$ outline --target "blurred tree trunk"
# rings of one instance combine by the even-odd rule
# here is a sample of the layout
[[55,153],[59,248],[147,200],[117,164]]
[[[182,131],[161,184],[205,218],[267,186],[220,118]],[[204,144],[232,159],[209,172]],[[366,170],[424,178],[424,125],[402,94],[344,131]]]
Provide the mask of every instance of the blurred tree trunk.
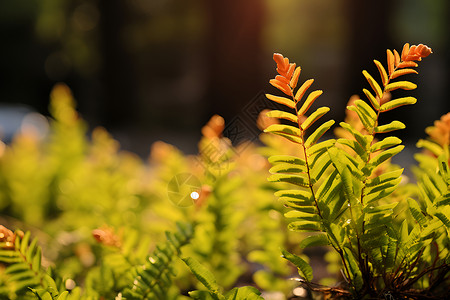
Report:
[[374,59],[380,60],[385,65],[386,49],[392,49],[398,45],[392,42],[391,33],[391,28],[389,28],[391,16],[395,9],[395,3],[398,1],[386,0],[371,1],[347,0],[344,2],[347,9],[347,17],[350,35],[348,44],[350,48],[348,50],[347,81],[345,89],[347,95],[359,94],[362,98],[362,88],[367,86],[367,82],[361,73],[363,69],[372,70],[372,66],[376,69],[372,61]]
[[102,103],[98,106],[101,108],[100,114],[101,122],[106,126],[113,128],[131,122],[136,110],[136,89],[134,85],[135,81],[133,75],[133,61],[132,57],[126,50],[125,45],[122,41],[122,31],[129,22],[130,14],[128,11],[126,1],[118,0],[100,0],[98,4],[99,10],[102,14],[100,21],[100,34],[101,38],[100,45],[101,63],[100,78],[102,94],[100,98]]
[[254,99],[264,86],[262,78],[260,58],[262,51],[262,33],[265,7],[263,1],[255,0],[216,0],[205,2],[210,25],[207,40],[209,84],[204,103],[206,118],[216,113],[221,115],[228,121],[238,116],[242,109]]

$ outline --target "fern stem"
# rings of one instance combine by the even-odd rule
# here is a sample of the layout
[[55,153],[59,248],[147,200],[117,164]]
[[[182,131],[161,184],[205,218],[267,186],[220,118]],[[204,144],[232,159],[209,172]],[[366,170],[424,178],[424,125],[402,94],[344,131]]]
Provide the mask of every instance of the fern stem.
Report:
[[318,212],[319,217],[323,220],[324,219],[321,213],[314,191],[312,181],[311,182],[310,166],[308,162],[308,158],[307,151],[305,144],[304,131],[301,126],[300,119],[298,115],[298,111],[297,102],[294,95],[293,90],[290,86],[292,98],[295,104],[295,110],[297,118],[297,124],[300,131],[300,135],[301,143],[305,160],[307,174],[308,180],[308,185],[311,193],[313,197],[315,206]]

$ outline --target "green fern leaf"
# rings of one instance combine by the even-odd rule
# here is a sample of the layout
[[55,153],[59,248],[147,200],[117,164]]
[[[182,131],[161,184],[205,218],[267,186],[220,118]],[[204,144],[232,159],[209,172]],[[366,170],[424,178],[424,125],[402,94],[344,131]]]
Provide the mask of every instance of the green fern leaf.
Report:
[[123,290],[123,295],[128,299],[164,299],[167,295],[167,290],[171,285],[171,278],[174,274],[173,268],[172,266],[173,258],[180,253],[180,247],[184,246],[191,238],[193,234],[193,227],[189,224],[185,224],[177,223],[177,233],[165,233],[168,237],[166,243],[161,246],[157,246],[151,256],[149,256],[144,265],[139,265],[131,271],[131,281],[129,286]]
[[279,163],[271,168],[269,171],[269,172],[273,174],[278,173],[301,173],[306,172],[306,168],[304,166],[300,166],[293,164],[283,163]]
[[376,65],[380,74],[380,76],[382,80],[383,85],[386,85],[388,82],[388,76],[386,71],[382,64],[377,60],[374,60],[374,62]]
[[315,181],[317,182],[322,176],[331,164],[331,162],[326,155],[322,155],[311,167],[312,169],[311,178]]
[[307,149],[307,153],[309,157],[314,157],[321,154],[326,152],[326,150],[334,145],[336,141],[333,139],[329,139],[322,142],[318,143],[317,143],[313,145]]
[[279,174],[274,174],[269,177],[268,178],[269,181],[274,182],[284,182],[293,184],[298,186],[305,187],[309,187],[310,184],[308,179],[305,175]]
[[337,142],[342,145],[344,145],[348,147],[354,151],[356,153],[364,160],[366,159],[368,155],[366,151],[366,150],[361,147],[360,143],[354,140],[342,139],[338,139]]
[[371,153],[382,150],[401,144],[401,142],[403,141],[396,137],[387,137],[381,141],[375,143],[371,146],[370,151]]
[[328,240],[327,235],[323,234],[316,234],[318,235],[313,235],[306,238],[301,241],[300,246],[301,248],[305,248],[317,246],[324,246],[329,245],[329,241]]
[[348,264],[350,271],[351,280],[353,285],[357,290],[361,289],[363,285],[363,281],[361,272],[358,266],[357,260],[355,258],[350,248],[345,247],[343,255]]
[[409,208],[409,210],[414,219],[419,223],[421,227],[425,226],[425,225],[427,221],[425,216],[422,212],[418,204],[415,199],[408,198],[407,200]]
[[369,100],[373,107],[377,110],[381,109],[380,108],[380,105],[378,101],[374,95],[368,90],[367,89],[363,89],[363,91]]
[[194,291],[190,291],[189,294],[190,297],[196,300],[220,300],[217,295],[208,291],[202,290],[196,290]]
[[292,210],[284,214],[285,218],[290,219],[295,219],[303,221],[305,221],[320,222],[321,220],[320,216],[318,216],[315,212],[309,213],[297,210]]
[[417,88],[417,85],[411,82],[407,81],[400,81],[396,82],[393,82],[388,84],[385,88],[385,92],[390,92],[397,89],[410,90]]
[[380,184],[370,187],[365,190],[365,194],[368,195],[382,191],[394,187],[394,188],[397,187],[400,182],[401,182],[402,178],[398,178],[387,181],[386,181]]
[[300,137],[300,131],[299,129],[289,125],[277,124],[273,124],[264,130],[264,132],[268,132],[276,134],[281,136],[295,143],[299,144],[303,143]]
[[310,93],[305,101],[301,107],[298,111],[298,116],[302,116],[308,111],[311,106],[315,101],[323,92],[322,90],[317,90]]
[[234,288],[228,292],[225,296],[226,300],[263,300],[265,299],[260,296],[261,293],[256,288],[249,286],[243,286],[245,287]]
[[319,199],[325,203],[325,204],[329,203],[340,189],[342,184],[339,174],[337,170],[334,170],[329,176],[323,184],[322,182],[322,184],[317,191],[317,199]]
[[364,207],[363,212],[369,215],[372,214],[382,215],[384,216],[388,214],[392,214],[394,212],[393,211],[398,204],[399,203],[392,203],[388,204],[375,206],[368,206]]
[[302,130],[306,130],[313,124],[330,110],[330,108],[326,107],[320,107],[309,116],[301,125]]
[[215,294],[220,294],[220,288],[218,284],[217,283],[215,276],[205,267],[201,264],[195,259],[191,257],[187,257],[182,259],[184,262],[199,281],[211,292]]
[[287,251],[283,249],[282,252],[283,256],[282,257],[286,259],[295,265],[298,269],[300,276],[304,277],[307,281],[311,281],[313,278],[312,268],[311,267],[305,260],[298,256],[294,254],[292,254]]
[[450,205],[450,192],[443,195],[442,195],[435,200],[435,203],[436,207],[440,207],[446,205]]
[[276,155],[269,157],[268,161],[272,164],[283,163],[293,164],[301,166],[306,166],[306,163],[304,159],[295,156],[287,155]]
[[407,127],[401,122],[399,121],[393,121],[390,123],[385,125],[381,125],[374,128],[374,132],[377,133],[387,133],[393,131],[403,129]]
[[356,106],[348,106],[347,109],[351,111],[356,112],[365,129],[370,132],[374,126],[375,124],[375,120],[371,119],[369,115],[366,114],[363,110]]
[[307,148],[315,144],[326,131],[332,127],[335,122],[333,121],[335,120],[330,120],[324,123],[311,134],[308,138],[305,143],[305,147],[307,147]]
[[[420,148],[424,148],[430,151],[437,157],[441,156],[443,154],[443,150],[441,146],[434,142],[428,140],[424,140],[420,139],[416,144],[417,147]],[[417,161],[417,154],[415,157]]]
[[384,269],[389,272],[390,271],[392,270],[395,264],[395,256],[397,245],[395,241],[391,240],[390,239],[387,245],[386,250],[384,253],[383,258],[384,256],[384,261],[383,266],[384,264]]
[[446,159],[445,155],[440,155],[438,158],[438,163],[439,171],[444,181],[445,181],[447,185],[450,185],[450,171],[447,158]]
[[370,249],[379,248],[389,243],[389,237],[385,235],[386,229],[382,227],[377,227],[376,229],[368,230],[367,229],[361,239],[364,248],[366,249]]
[[375,157],[371,159],[369,164],[369,168],[373,169],[377,167],[382,163],[388,159],[392,157],[400,152],[405,148],[403,147],[405,146],[402,145],[386,150],[379,154]]
[[373,120],[372,121],[373,124],[377,118],[377,113],[364,101],[359,99],[355,101],[354,100],[354,105],[356,105],[356,107],[360,109],[369,120]]
[[[292,202],[288,202],[287,207],[291,208],[298,212],[305,214],[305,219],[306,220],[317,220],[316,217],[312,217],[311,215],[317,214],[317,209],[315,206],[311,205],[303,205],[303,204],[296,201],[290,201]],[[306,216],[310,216],[308,219]]]
[[334,244],[339,246],[344,245],[345,237],[345,229],[339,225],[334,223],[330,223],[329,226],[329,230],[327,230],[327,232],[333,243],[334,240]]
[[397,187],[397,185],[393,186],[392,186],[383,190],[381,190],[368,194],[364,197],[364,202],[366,205],[378,200],[379,200],[388,196],[392,193],[394,192]]
[[317,222],[305,221],[295,221],[288,224],[288,228],[293,231],[304,232],[323,231],[323,229],[321,224]]
[[361,146],[364,149],[368,148],[367,147],[372,141],[371,139],[369,140],[359,132],[354,129],[353,128],[350,124],[343,122],[342,123],[341,121],[340,126],[345,129],[353,135],[356,140]]
[[277,110],[273,110],[268,112],[265,114],[269,117],[281,119],[283,119],[296,123],[298,123],[298,119],[296,115],[283,111]]
[[310,80],[306,80],[298,90],[295,96],[295,100],[298,102],[300,102],[307,90],[312,85],[314,81],[313,79],[308,79]]
[[400,98],[389,101],[381,106],[380,109],[381,112],[389,111],[396,108],[401,107],[399,106],[410,105],[415,104],[417,101],[417,99],[413,97],[403,97],[405,98]]
[[398,178],[402,175],[404,169],[398,169],[393,171],[385,173],[384,173],[372,179],[367,180],[366,185],[368,187],[376,186],[392,180],[394,180]]
[[383,98],[382,97],[383,92],[380,86],[366,70],[365,70],[362,72],[364,76],[367,80],[374,91],[379,99]]
[[450,228],[450,221],[444,213],[438,212],[434,215],[448,228]]
[[307,203],[311,203],[311,205],[314,201],[314,197],[313,199],[311,192],[307,190],[283,190],[275,192],[275,196],[276,196],[280,198],[280,200],[285,198],[288,199],[292,199],[296,201],[304,201]]

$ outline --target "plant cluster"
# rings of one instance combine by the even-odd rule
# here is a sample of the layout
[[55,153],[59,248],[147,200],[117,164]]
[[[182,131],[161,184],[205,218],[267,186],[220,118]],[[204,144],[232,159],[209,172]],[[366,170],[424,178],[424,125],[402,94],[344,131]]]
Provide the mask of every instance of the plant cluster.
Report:
[[[400,93],[417,88],[409,79],[420,61],[432,52],[426,45],[410,46],[406,44],[401,52],[387,50],[387,68],[375,59],[380,81],[364,70],[370,88],[363,90],[366,101],[355,96],[350,99],[345,120],[334,129],[335,138],[328,137],[334,121],[321,121],[330,108],[315,106],[322,90],[307,92],[313,83],[311,79],[299,84],[301,69],[280,54],[274,54],[278,75],[269,82],[285,95],[265,95],[283,109],[263,111],[258,121],[264,146],[248,143],[234,147],[222,133],[226,125],[220,116],[214,116],[202,129],[198,155],[185,155],[173,146],[160,142],[154,144],[147,162],[119,148],[119,144],[102,128],[95,128],[90,139],[86,138],[86,126],[76,111],[69,88],[60,84],[52,91],[50,105],[52,117],[49,136],[41,138],[32,127],[24,127],[10,145],[1,144],[0,171],[0,299],[274,299],[298,298],[415,299],[442,299],[450,292],[449,252],[450,174],[449,166],[450,114],[445,115],[425,131],[429,137],[416,143],[423,151],[415,156],[418,164],[413,170],[417,183],[410,183],[399,166],[391,163],[391,158],[403,150],[402,141],[391,133],[406,126],[399,120],[383,124],[380,114],[417,102],[415,98]],[[327,266],[327,275],[318,273],[311,250],[323,254]]]

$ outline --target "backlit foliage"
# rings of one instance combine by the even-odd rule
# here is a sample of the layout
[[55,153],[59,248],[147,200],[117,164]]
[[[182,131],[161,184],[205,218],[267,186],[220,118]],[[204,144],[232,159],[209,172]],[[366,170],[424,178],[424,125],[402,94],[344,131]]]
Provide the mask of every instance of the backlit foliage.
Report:
[[[420,141],[418,145],[424,147],[434,154],[433,158],[417,155],[422,168],[418,169],[420,195],[417,199],[409,198],[398,199],[394,195],[402,181],[402,169],[389,164],[389,159],[402,150],[401,140],[393,135],[377,140],[376,135],[405,128],[404,124],[398,120],[382,125],[379,120],[380,114],[417,101],[414,97],[394,97],[397,89],[412,90],[417,85],[407,80],[399,80],[406,74],[417,74],[417,63],[432,52],[426,45],[410,46],[406,43],[400,55],[397,51],[387,50],[387,69],[378,60],[374,61],[379,73],[379,82],[365,70],[363,74],[371,89],[362,89],[368,101],[364,101],[355,96],[349,101],[347,117],[336,131],[338,140],[328,139],[319,143],[319,138],[332,126],[333,121],[319,123],[319,127],[308,134],[307,129],[330,109],[323,106],[308,114],[309,109],[323,91],[317,90],[306,94],[312,83],[312,79],[306,81],[296,89],[301,69],[279,54],[274,54],[278,75],[269,82],[287,96],[267,95],[268,99],[284,105],[287,109],[271,111],[266,115],[289,121],[287,123],[270,125],[265,131],[275,133],[298,145],[298,155],[276,155],[268,158],[272,164],[270,180],[290,183],[296,185],[296,189],[283,188],[275,194],[291,209],[285,216],[291,220],[290,229],[311,234],[300,243],[300,248],[330,246],[339,255],[345,283],[331,289],[312,284],[313,276],[311,266],[299,256],[283,251],[284,257],[296,265],[306,285],[312,289],[339,296],[368,297],[431,297],[448,293],[449,276],[448,231],[449,227],[448,134],[448,118],[444,117],[426,130],[432,141]],[[407,208],[413,219],[406,218],[401,214],[402,206]]]
[[[403,169],[391,162],[391,158],[403,150],[402,141],[391,133],[406,126],[398,120],[383,125],[380,114],[417,102],[415,98],[398,93],[417,88],[408,78],[417,73],[418,62],[430,54],[431,49],[423,45],[409,47],[407,43],[401,52],[387,50],[387,64],[374,60],[379,76],[363,72],[369,86],[363,90],[366,100],[353,96],[349,99],[345,120],[334,130],[335,138],[329,138],[335,121],[324,118],[330,108],[317,106],[322,90],[312,90],[313,79],[301,81],[301,68],[279,54],[274,54],[278,75],[269,82],[283,94],[266,96],[284,109],[264,111],[258,120],[263,146],[250,143],[235,146],[223,135],[226,125],[223,118],[216,115],[203,127],[197,155],[186,155],[174,147],[161,141],[152,145],[149,158],[145,161],[131,153],[120,150],[120,146],[104,128],[95,128],[88,139],[86,126],[75,109],[75,102],[68,87],[59,83],[50,94],[50,133],[43,139],[33,127],[23,127],[10,145],[0,144],[0,285],[0,299],[165,299],[291,299],[300,291],[307,297],[329,298],[440,299],[450,292],[449,255],[450,173],[449,166],[450,116],[445,115],[426,130],[428,137],[416,143],[423,151],[415,155],[419,165],[413,168],[417,184],[403,175]],[[318,275],[312,254],[325,253],[329,275]],[[297,271],[301,278],[291,279]]]

